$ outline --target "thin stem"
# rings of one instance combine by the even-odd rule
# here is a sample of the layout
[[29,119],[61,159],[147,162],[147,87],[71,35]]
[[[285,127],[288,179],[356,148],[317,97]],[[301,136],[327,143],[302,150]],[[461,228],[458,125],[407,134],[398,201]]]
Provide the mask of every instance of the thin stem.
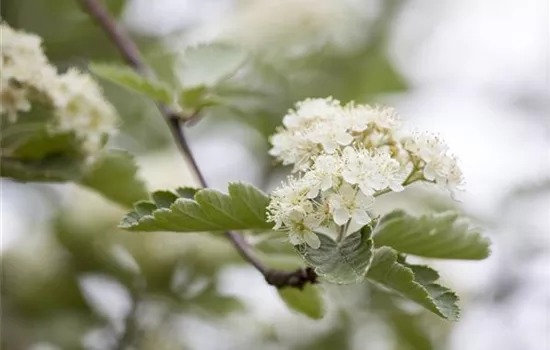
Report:
[[343,240],[348,229],[350,223],[349,220],[346,224],[341,226],[337,236],[336,241],[339,243]]
[[[403,181],[402,186],[406,186],[420,180],[425,180],[421,171],[415,170],[410,173],[407,178]],[[383,190],[379,191],[378,191],[372,196],[376,197],[388,193],[392,191],[392,189],[388,187]]]
[[[85,11],[93,18],[112,41],[128,64],[141,74],[153,78],[155,74],[145,65],[135,44],[110,15],[99,0],[80,0]],[[267,283],[279,288],[288,286],[302,289],[306,283],[316,283],[318,278],[311,268],[299,269],[292,271],[273,270],[264,265],[253,253],[251,248],[240,234],[227,230],[226,235],[243,259],[249,263],[262,273]],[[203,187],[207,187],[207,183],[193,155],[181,126],[182,121],[197,117],[196,112],[187,117],[163,104],[157,104],[159,110],[168,124],[174,138],[182,153],[187,159],[199,182]]]

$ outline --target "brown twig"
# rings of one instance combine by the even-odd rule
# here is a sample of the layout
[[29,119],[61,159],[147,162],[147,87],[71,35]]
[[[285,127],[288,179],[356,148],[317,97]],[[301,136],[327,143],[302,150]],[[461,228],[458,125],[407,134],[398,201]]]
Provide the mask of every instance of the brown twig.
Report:
[[[143,75],[154,78],[154,73],[145,65],[135,44],[112,17],[98,0],[80,0],[85,10],[98,24],[118,49],[126,62],[138,72]],[[241,235],[235,232],[227,231],[226,235],[244,260],[249,263],[262,273],[267,283],[278,288],[289,287],[302,288],[307,283],[317,283],[317,276],[311,268],[302,268],[295,271],[286,271],[271,269],[263,264],[255,255],[251,248]],[[164,117],[180,149],[189,162],[202,186],[207,188],[207,183],[190,149],[186,138],[181,126],[182,121],[196,118],[195,113],[190,116],[184,116],[163,104],[156,104]]]

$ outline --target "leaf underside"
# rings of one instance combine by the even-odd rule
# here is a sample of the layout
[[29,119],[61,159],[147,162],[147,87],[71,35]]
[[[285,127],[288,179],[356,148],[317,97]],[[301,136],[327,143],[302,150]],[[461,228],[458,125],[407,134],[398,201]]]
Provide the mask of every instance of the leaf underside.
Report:
[[366,226],[362,230],[348,236],[343,241],[338,243],[326,235],[318,234],[321,241],[321,245],[318,249],[314,249],[305,244],[297,246],[297,250],[307,263],[313,267],[318,275],[324,278],[327,282],[339,284],[345,284],[356,283],[364,280],[365,274],[372,260],[372,253],[373,243],[371,237],[372,227]]

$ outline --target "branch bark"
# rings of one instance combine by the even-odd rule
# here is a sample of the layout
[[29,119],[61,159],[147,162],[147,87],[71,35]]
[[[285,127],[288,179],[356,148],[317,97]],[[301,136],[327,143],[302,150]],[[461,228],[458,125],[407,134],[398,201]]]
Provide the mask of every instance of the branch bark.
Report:
[[[154,78],[154,74],[143,61],[136,45],[102,5],[99,0],[80,0],[84,9],[97,23],[117,48],[125,61],[129,65],[139,73],[150,78]],[[278,288],[291,287],[302,289],[306,283],[317,283],[317,276],[311,268],[301,268],[294,271],[286,271],[269,268],[256,256],[249,245],[241,235],[235,232],[227,231],[226,235],[243,259],[256,268],[264,277],[267,283]],[[182,121],[188,120],[191,116],[182,115],[165,104],[157,104],[158,108],[168,125],[176,142],[184,156],[188,161],[201,185],[207,188],[207,183],[191,151],[181,125]]]

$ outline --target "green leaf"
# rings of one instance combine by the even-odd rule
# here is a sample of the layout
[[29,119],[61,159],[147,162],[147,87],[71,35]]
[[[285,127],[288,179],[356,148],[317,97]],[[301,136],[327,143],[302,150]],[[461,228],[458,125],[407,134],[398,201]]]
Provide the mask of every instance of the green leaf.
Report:
[[407,84],[403,77],[396,71],[394,66],[387,54],[385,48],[381,47],[370,55],[366,60],[366,71],[363,73],[365,78],[361,80],[363,84],[360,88],[363,94],[367,95],[380,93],[397,92],[407,90]]
[[469,220],[458,213],[450,211],[414,217],[407,214],[401,210],[397,210],[388,214],[381,219],[374,233],[374,241],[377,246],[388,246],[404,253],[433,258],[450,259],[469,259],[480,260],[490,256],[490,241],[481,235],[480,230],[471,228]]
[[10,178],[16,181],[25,182],[63,182],[75,180],[79,178],[83,166],[82,159],[67,155],[60,154],[48,156],[42,159],[33,159],[27,160],[8,157],[0,157],[0,177],[5,177]]
[[314,249],[306,244],[296,246],[297,249],[307,263],[312,266],[317,274],[329,282],[339,284],[347,284],[360,282],[364,280],[366,272],[370,265],[372,258],[372,253],[373,243],[371,238],[372,226],[365,226],[362,230],[347,236],[344,240],[339,243],[327,236],[319,233],[318,236],[321,241],[321,245],[318,249]]
[[221,81],[231,76],[245,63],[247,56],[245,52],[235,47],[223,44],[211,44],[192,47],[186,49],[177,63],[175,67],[175,72],[179,79],[181,85],[185,88],[204,86],[209,87],[214,86]]
[[21,143],[13,152],[13,156],[23,159],[41,159],[53,154],[68,153],[77,153],[72,151],[78,148],[78,142],[74,135],[65,133],[61,134],[49,134],[46,129],[45,124],[42,129],[26,139],[21,139]]
[[313,319],[321,319],[324,315],[325,312],[322,298],[317,286],[308,284],[302,289],[293,288],[289,287],[278,289],[279,295],[288,307]]
[[269,201],[268,197],[258,189],[250,185],[239,183],[229,184],[229,195],[210,189],[202,189],[195,192],[194,197],[190,200],[191,191],[187,188],[180,188],[174,193],[167,191],[160,191],[152,194],[153,202],[138,202],[135,206],[135,210],[127,214],[122,220],[119,226],[130,231],[159,231],[192,232],[238,230],[265,229],[271,228],[273,224],[267,223],[265,209]]
[[117,150],[109,150],[101,154],[94,162],[79,181],[81,185],[88,187],[100,193],[107,198],[125,206],[131,206],[134,202],[148,198],[148,194],[145,183],[136,175],[138,168],[132,155],[125,151]]
[[203,85],[199,85],[199,86],[187,89],[183,89],[179,94],[179,102],[181,106],[191,109],[195,109],[199,107],[204,96],[206,92],[206,87]]
[[446,319],[453,320],[458,320],[460,311],[457,305],[458,298],[453,291],[434,282],[440,277],[437,272],[430,268],[422,266],[416,266],[398,262],[398,253],[389,247],[382,247],[375,251],[373,260],[366,277],[371,281],[376,282],[408,299],[417,303],[436,314]]
[[129,68],[124,66],[108,64],[90,64],[90,68],[92,72],[103,78],[140,93],[149,97],[155,101],[167,104],[172,104],[173,102],[174,91],[167,83],[148,79]]

